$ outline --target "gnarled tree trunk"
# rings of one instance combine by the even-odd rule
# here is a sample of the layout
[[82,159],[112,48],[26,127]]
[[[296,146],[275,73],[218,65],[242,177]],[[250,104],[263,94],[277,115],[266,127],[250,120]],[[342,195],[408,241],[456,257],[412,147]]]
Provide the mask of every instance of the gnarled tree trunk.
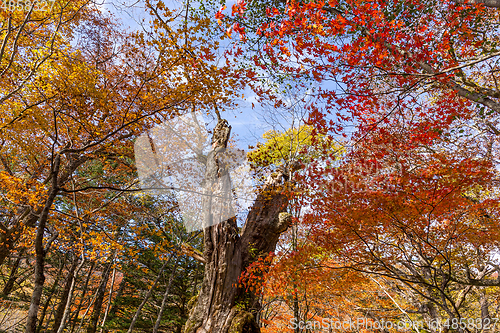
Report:
[[[200,333],[209,332],[218,333],[261,332],[256,320],[256,315],[260,307],[257,296],[238,287],[238,280],[241,274],[252,262],[274,250],[280,234],[286,230],[290,223],[289,215],[285,213],[288,203],[288,199],[283,190],[284,170],[271,176],[259,193],[241,232],[238,231],[235,218],[204,228],[204,245],[205,271],[201,289],[184,329],[184,333]],[[221,149],[226,147],[231,129],[226,120],[219,119],[212,141],[212,150],[208,156],[205,181],[212,182],[224,173],[224,167],[217,156]],[[208,212],[208,218],[213,218]]]

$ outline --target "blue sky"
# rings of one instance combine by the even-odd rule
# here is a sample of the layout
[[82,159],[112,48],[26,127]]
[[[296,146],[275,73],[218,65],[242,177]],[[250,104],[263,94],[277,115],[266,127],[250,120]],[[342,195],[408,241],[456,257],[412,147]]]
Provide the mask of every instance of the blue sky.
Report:
[[[259,139],[262,141],[262,134],[271,129],[273,129],[272,122],[277,120],[270,120],[256,99],[256,95],[251,91],[247,89],[244,93],[245,98],[238,101],[239,106],[235,109],[224,114],[222,116],[227,119],[232,127],[232,132],[239,148],[247,150],[248,145],[255,145]],[[100,7],[104,10],[111,12],[122,23],[124,27],[133,30],[141,29],[141,22],[148,19],[143,0],[123,0],[119,1],[107,0],[101,0]],[[275,129],[283,130],[289,128],[292,124],[286,122],[286,117],[279,117],[279,123],[274,125]],[[175,8],[180,8],[181,4],[179,1],[171,0],[169,1],[164,1],[170,9]],[[212,119],[206,117],[209,128],[213,127],[215,123]],[[229,9],[234,1],[227,1],[226,5]],[[252,103],[256,106],[252,109]]]

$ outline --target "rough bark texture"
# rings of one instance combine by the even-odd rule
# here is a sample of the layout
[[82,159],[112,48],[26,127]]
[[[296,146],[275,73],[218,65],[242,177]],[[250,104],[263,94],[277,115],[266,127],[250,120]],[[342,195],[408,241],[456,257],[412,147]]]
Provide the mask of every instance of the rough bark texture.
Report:
[[[201,289],[184,329],[184,333],[203,333],[207,332],[220,333],[254,333],[261,332],[255,318],[260,307],[258,297],[237,287],[240,275],[247,267],[261,255],[265,255],[274,250],[280,234],[287,229],[290,223],[290,217],[285,213],[288,201],[283,189],[284,170],[270,177],[260,192],[253,207],[249,213],[244,227],[240,233],[237,227],[235,218],[204,228],[204,243],[205,271]],[[224,166],[217,160],[217,153],[226,147],[230,132],[230,127],[225,119],[220,119],[214,131],[212,151],[207,158],[207,167],[205,180],[210,183],[224,173]],[[209,212],[205,211],[207,219],[213,218]]]

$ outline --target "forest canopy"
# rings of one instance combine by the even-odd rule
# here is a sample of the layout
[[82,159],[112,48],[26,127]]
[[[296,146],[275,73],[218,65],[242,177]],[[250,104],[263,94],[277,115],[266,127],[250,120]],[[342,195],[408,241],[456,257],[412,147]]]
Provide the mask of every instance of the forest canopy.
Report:
[[[179,1],[146,0],[128,4],[72,0],[0,1],[0,332],[52,333],[104,332],[261,333],[282,332],[496,332],[500,306],[499,215],[500,57],[500,0],[397,0]],[[257,126],[261,134],[248,140],[250,126]],[[176,122],[176,131],[164,130]],[[138,21],[126,21],[138,14]]]

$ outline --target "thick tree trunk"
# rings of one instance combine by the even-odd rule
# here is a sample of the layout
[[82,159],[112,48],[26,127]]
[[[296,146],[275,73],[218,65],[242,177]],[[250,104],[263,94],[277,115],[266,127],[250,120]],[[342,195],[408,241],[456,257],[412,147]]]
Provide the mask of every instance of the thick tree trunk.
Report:
[[58,154],[54,160],[52,171],[52,186],[49,192],[48,197],[42,212],[37,229],[35,240],[35,255],[36,253],[34,280],[34,286],[27,318],[26,330],[25,333],[35,333],[37,322],[37,316],[39,308],[45,280],[44,269],[46,253],[50,244],[50,240],[46,250],[43,245],[45,229],[48,219],[50,209],[56,197],[59,190],[58,182],[58,178],[60,162],[60,157]]
[[[280,234],[287,229],[290,223],[289,215],[285,213],[288,203],[288,198],[284,193],[283,182],[285,171],[274,173],[268,180],[257,197],[256,201],[248,215],[243,230],[239,234],[235,218],[207,227],[204,231],[204,255],[206,263],[203,283],[195,305],[191,311],[184,329],[184,333],[197,333],[214,332],[220,333],[261,332],[255,318],[260,306],[257,296],[238,287],[238,281],[241,274],[246,268],[260,256],[264,256],[274,250]],[[212,141],[212,152],[208,155],[205,181],[210,184],[224,172],[222,163],[218,159],[217,152],[226,147],[230,132],[230,127],[226,120],[219,119]],[[205,211],[207,218],[213,218],[209,212]]]

